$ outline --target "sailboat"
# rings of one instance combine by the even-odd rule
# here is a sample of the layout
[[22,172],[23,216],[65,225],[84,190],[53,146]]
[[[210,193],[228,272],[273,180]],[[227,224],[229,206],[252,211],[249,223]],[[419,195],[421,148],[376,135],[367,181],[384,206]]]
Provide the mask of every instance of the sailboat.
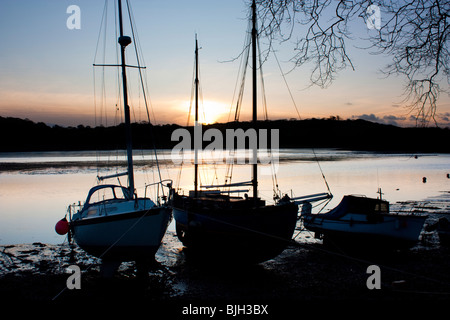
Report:
[[[258,192],[258,164],[256,160],[252,165],[252,180],[247,182],[210,186],[198,186],[198,163],[194,163],[194,189],[187,195],[177,191],[173,193],[173,215],[176,222],[176,231],[178,237],[187,249],[187,253],[199,259],[216,260],[233,263],[258,263],[274,258],[282,252],[291,240],[296,226],[298,213],[298,205],[287,196],[281,197],[272,205],[267,205],[265,200],[260,198]],[[254,128],[257,121],[257,97],[256,74],[257,67],[256,46],[257,35],[256,6],[254,0],[252,6],[252,25],[253,107],[252,124]],[[195,119],[198,124],[198,45],[196,39],[195,58],[196,71],[195,80]],[[231,190],[232,187],[252,187],[253,195],[243,197],[230,195],[234,191],[239,192],[243,190]],[[253,156],[257,152],[254,147]],[[195,149],[196,155],[199,150]]]
[[[75,206],[69,206],[69,234],[81,248],[91,255],[101,258],[104,262],[109,261],[119,262],[126,261],[152,262],[171,219],[171,210],[169,206],[167,196],[162,196],[154,201],[147,197],[138,197],[135,187],[132,147],[132,141],[130,117],[130,108],[128,104],[127,77],[127,65],[125,59],[125,49],[132,41],[131,37],[123,35],[123,24],[121,0],[118,0],[118,15],[120,35],[118,39],[121,55],[121,63],[113,66],[121,68],[122,76],[122,88],[124,111],[126,143],[127,147],[127,171],[98,178],[99,184],[90,189],[83,205]],[[118,178],[122,176],[127,176],[127,185],[117,184],[100,184],[107,179]],[[145,194],[148,187],[155,187],[163,189],[172,185],[162,180],[145,186]],[[133,66],[138,69],[142,66]]]

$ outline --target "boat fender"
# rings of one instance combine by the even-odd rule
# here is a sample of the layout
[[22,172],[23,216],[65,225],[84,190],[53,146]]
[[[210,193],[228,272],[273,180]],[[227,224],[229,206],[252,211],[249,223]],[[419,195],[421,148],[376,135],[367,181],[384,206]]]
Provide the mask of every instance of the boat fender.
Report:
[[55,226],[55,231],[60,235],[64,235],[68,233],[69,229],[69,224],[66,218],[64,216],[64,218],[58,221]]

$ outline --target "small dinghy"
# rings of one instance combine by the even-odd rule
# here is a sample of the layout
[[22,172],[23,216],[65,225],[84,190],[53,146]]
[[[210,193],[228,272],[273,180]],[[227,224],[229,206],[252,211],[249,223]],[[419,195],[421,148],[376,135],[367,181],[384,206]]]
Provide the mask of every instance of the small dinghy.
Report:
[[385,200],[369,198],[363,196],[345,195],[338,206],[326,213],[320,214],[315,214],[311,213],[311,205],[305,202],[302,207],[301,217],[305,228],[315,232],[317,238],[323,239],[325,244],[336,245],[342,245],[355,248],[362,247],[375,249],[384,248],[401,249],[413,247],[417,242],[427,216],[408,214],[397,214],[389,212],[389,202]]

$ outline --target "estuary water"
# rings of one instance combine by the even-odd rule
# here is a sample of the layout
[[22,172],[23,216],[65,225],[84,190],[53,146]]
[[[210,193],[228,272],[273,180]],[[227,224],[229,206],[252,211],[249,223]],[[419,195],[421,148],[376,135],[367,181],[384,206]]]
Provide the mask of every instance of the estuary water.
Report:
[[[360,152],[329,149],[280,149],[270,163],[259,166],[259,186],[260,196],[268,202],[273,201],[274,187],[278,186],[282,193],[294,197],[330,191],[334,197],[325,208],[316,206],[315,210],[328,210],[336,206],[345,194],[361,194],[370,197],[378,197],[377,191],[381,187],[383,198],[393,203],[412,201],[419,202],[431,197],[437,197],[450,191],[450,154],[388,154],[372,152]],[[83,202],[90,188],[98,183],[97,176],[105,175],[126,171],[124,154],[109,151],[97,152],[90,151],[80,152],[65,152],[0,153],[0,245],[40,242],[54,244],[65,242],[65,237],[55,233],[54,228],[56,222],[65,216],[69,204]],[[174,186],[187,191],[192,187],[194,179],[193,174],[192,154],[186,154],[182,166],[169,150],[158,150],[158,166],[153,151],[138,151],[134,152],[136,185],[139,197],[144,195],[145,185],[160,179],[172,179]],[[233,182],[247,181],[251,180],[251,166],[244,164],[227,165],[219,158],[210,155],[202,154],[200,158],[203,163],[200,167],[200,181],[201,185],[223,184],[226,177]],[[157,196],[148,189],[146,195]],[[168,230],[174,230],[173,221]],[[106,182],[115,184],[118,179]],[[120,182],[126,185],[126,179]],[[160,174],[157,169],[159,164]]]

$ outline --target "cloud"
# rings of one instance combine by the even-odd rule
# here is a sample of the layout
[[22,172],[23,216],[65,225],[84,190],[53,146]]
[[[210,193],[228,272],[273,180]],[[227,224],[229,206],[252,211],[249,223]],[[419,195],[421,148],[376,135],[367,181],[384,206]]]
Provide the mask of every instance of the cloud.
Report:
[[[417,126],[417,119],[414,115],[410,115],[407,117],[403,116],[387,115],[380,117],[373,114],[363,114],[361,115],[352,115],[351,118],[354,119],[360,119],[387,125],[402,126],[406,127],[409,126]],[[449,111],[444,113],[437,113],[435,116],[437,126],[445,128],[445,127],[450,128],[450,115]],[[430,119],[429,126],[435,126],[434,120]]]
[[367,115],[369,114],[364,114],[362,115],[353,115],[352,118],[365,120],[369,121],[378,122],[379,120],[380,119],[373,114]]
[[435,118],[436,118],[436,123],[437,121],[438,126],[443,127],[445,127],[450,128],[450,113],[448,112],[444,112],[446,113],[438,113]]
[[[446,128],[450,128],[450,115],[449,111],[444,113],[437,113],[434,118],[430,118],[428,122],[427,123],[428,126],[433,126],[437,125],[439,127]],[[419,122],[416,117],[417,116],[411,115],[409,117],[409,122],[414,125],[420,123],[420,119]]]
[[383,117],[383,121],[384,121],[389,124],[398,125],[397,122],[398,121],[402,121],[406,120],[406,117],[399,117],[392,115],[388,115]]
[[361,115],[353,115],[352,118],[355,119],[361,119],[373,122],[384,124],[399,126],[399,122],[402,122],[406,120],[406,117],[400,117],[393,115],[386,115],[382,117],[379,117],[374,114],[365,114]]
[[449,121],[450,123],[450,112],[444,112],[446,113],[441,113],[436,116],[442,121],[447,122],[447,126]]

